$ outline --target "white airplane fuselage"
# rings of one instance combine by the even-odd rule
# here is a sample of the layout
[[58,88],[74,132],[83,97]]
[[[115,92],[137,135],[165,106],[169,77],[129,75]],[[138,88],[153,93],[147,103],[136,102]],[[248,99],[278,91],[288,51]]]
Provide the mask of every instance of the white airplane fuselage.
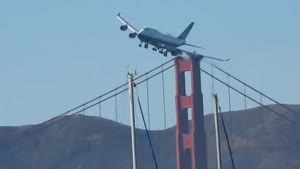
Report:
[[147,43],[158,47],[158,48],[166,46],[175,48],[181,46],[185,44],[185,40],[183,39],[179,39],[170,35],[167,35],[160,32],[154,29],[150,28],[144,28],[139,32],[137,36],[141,42]]

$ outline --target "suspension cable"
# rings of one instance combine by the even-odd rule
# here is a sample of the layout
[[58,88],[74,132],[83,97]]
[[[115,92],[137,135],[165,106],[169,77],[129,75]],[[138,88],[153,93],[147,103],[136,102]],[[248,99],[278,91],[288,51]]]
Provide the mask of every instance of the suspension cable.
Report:
[[137,80],[141,78],[147,74],[149,74],[158,69],[161,68],[161,67],[166,65],[175,60],[177,58],[172,58],[174,59],[171,59],[168,61],[158,66],[143,74],[134,79],[135,80]]
[[[23,138],[21,137],[27,136],[35,131],[43,129],[53,125],[59,122],[63,121],[72,117],[77,114],[81,113],[86,110],[91,108],[114,97],[114,96],[122,93],[128,90],[128,88],[126,88],[118,92],[117,93],[107,97],[104,99],[86,107],[83,109],[77,111],[73,113],[68,116],[61,116],[53,118],[53,120],[44,122],[39,125],[31,127],[22,131],[21,131],[15,135],[11,136],[7,136],[7,137],[0,138],[0,142],[7,141],[14,142],[12,141],[17,141],[18,138]],[[60,117],[62,118],[59,118]]]
[[[232,127],[233,129],[232,124],[232,113],[231,98],[231,92],[229,86],[228,88],[228,106],[229,110],[230,122],[230,134],[232,137],[231,133],[232,135]],[[228,83],[227,81],[228,85],[230,85],[230,76],[228,76]]]
[[[124,97],[124,93],[121,93],[115,96],[121,95],[120,96],[119,98],[118,98],[116,111],[119,112],[121,108],[122,105],[123,107],[123,102],[122,102]],[[122,113],[121,115],[118,113],[118,121],[116,122],[121,123],[122,123],[122,115],[121,117]],[[124,118],[124,123],[126,123],[126,121]],[[99,104],[101,104],[100,102]]]
[[[107,99],[101,100],[102,97],[104,97],[116,90],[118,90],[126,86],[128,84],[126,83],[125,83],[103,94],[80,105],[76,107],[58,115],[45,121],[41,123],[28,128],[17,133],[18,134],[24,133],[29,131],[29,132],[34,128],[44,127],[43,126],[43,125],[51,123],[51,121],[54,121],[60,117],[64,116],[74,111],[76,111],[76,113],[77,114],[86,110],[92,107],[88,106],[87,108],[82,109],[84,106],[89,104],[99,99],[100,99],[96,104],[101,103],[107,100]],[[127,87],[126,89],[121,91],[122,92],[118,92],[118,94],[123,92],[129,89]],[[14,136],[8,136],[4,138],[12,137]],[[108,98],[109,99],[113,96],[109,96]],[[0,141],[2,141],[2,138],[0,138]],[[77,109],[81,108],[80,110]],[[75,110],[79,110],[77,111]]]
[[229,76],[235,80],[241,83],[249,88],[254,91],[260,94],[268,99],[290,111],[296,114],[300,115],[300,113],[283,104],[280,103],[274,99],[273,99],[265,94],[258,90],[246,83],[234,76],[222,69],[214,64],[206,62],[207,63],[213,66],[223,73]]
[[99,99],[100,104],[99,102],[99,108],[98,106],[99,112],[99,117],[102,117],[102,111],[101,100],[101,96]]
[[[165,85],[164,76],[164,72],[160,73],[162,74],[162,88],[163,102],[163,106],[164,120],[164,129],[166,129],[166,107],[165,103],[166,105],[165,100]],[[163,66],[162,69],[163,71]]]
[[82,110],[83,108],[82,114],[85,115],[85,109],[86,105],[84,103]]
[[164,72],[175,66],[175,64],[173,64],[164,69],[156,73],[145,79],[141,81],[136,83],[136,85],[138,85],[145,82],[147,80],[151,79],[156,76],[163,72]]
[[[39,124],[29,127],[28,128],[14,134],[0,138],[0,142],[5,141],[18,141],[15,139],[19,139],[23,137],[27,136],[33,132],[39,130],[39,129],[43,129],[57,123],[67,119],[73,116],[93,107],[115,96],[128,90],[127,83],[125,83],[101,95],[82,104],[76,107],[58,115],[43,122]],[[155,77],[160,74],[160,73],[168,70],[174,66],[174,64],[172,64],[172,65],[152,75],[144,80],[140,80],[142,81],[136,83],[136,85],[138,85],[146,81]],[[153,69],[142,75],[141,75],[134,79],[134,80],[139,79],[144,76],[148,73],[150,73],[156,70],[162,66],[167,64],[174,60],[174,58],[170,60]],[[103,99],[102,98],[108,95],[114,91],[119,91],[114,94]],[[66,115],[74,111],[76,112],[71,114],[68,116],[64,116]],[[120,91],[117,90],[119,90],[125,87],[127,87],[126,88]],[[101,112],[101,105],[99,108],[100,114]],[[94,102],[97,101],[96,103],[92,104],[90,104]],[[83,107],[87,105],[90,105],[84,108]]]
[[[215,92],[215,89],[214,78],[212,78],[212,83],[211,81],[212,85],[211,83],[212,87],[212,94],[216,93]],[[212,65],[211,70],[211,74],[214,75],[214,68]]]
[[[247,108],[247,99],[248,98],[244,97],[244,101],[245,111]],[[244,87],[244,94],[247,95],[247,92],[245,84]]]
[[[117,95],[116,95],[115,95],[114,100],[115,105],[114,103],[115,107],[115,117],[117,123],[118,121],[118,106],[117,99]],[[116,91],[115,89],[115,93],[116,94]]]
[[[147,102],[147,108],[148,122],[149,130],[151,130],[150,115],[150,110],[149,95],[149,84],[148,80],[146,80],[146,88]],[[148,74],[146,74],[146,79],[148,78]]]
[[[228,105],[230,113],[232,109],[231,102],[231,92],[229,87],[228,88]],[[228,85],[230,85],[230,78],[228,75],[228,83],[227,81]]]
[[227,144],[228,146],[229,151],[232,165],[233,169],[235,169],[235,165],[234,161],[231,147],[229,138],[228,136],[227,131],[224,120],[222,113],[223,114],[221,111],[221,107],[219,107],[219,111],[221,116],[222,125],[224,130],[225,135]]
[[[264,108],[262,107],[261,111],[260,115],[261,113],[261,119],[263,132],[264,130]],[[263,98],[261,94],[260,96],[260,101],[262,105],[263,103]]]
[[149,143],[151,149],[152,155],[155,165],[156,169],[158,169],[158,166],[155,153],[154,150],[151,139],[150,134],[148,130],[147,124],[146,124],[143,111],[141,104],[140,98],[138,92],[137,85],[136,87],[135,85],[136,91],[138,102],[139,107],[143,122],[144,126],[144,128],[145,128]]
[[227,84],[223,81],[209,73],[203,69],[200,70],[209,76],[212,77],[216,80],[223,84],[224,85],[229,87],[236,92],[246,97],[250,100],[264,107],[277,115],[286,120],[294,124],[299,127],[300,127],[300,124],[296,121],[295,121],[280,113],[279,112],[272,109],[267,106],[264,105],[257,101],[251,97],[247,95],[246,95],[242,92],[235,88],[230,85]]

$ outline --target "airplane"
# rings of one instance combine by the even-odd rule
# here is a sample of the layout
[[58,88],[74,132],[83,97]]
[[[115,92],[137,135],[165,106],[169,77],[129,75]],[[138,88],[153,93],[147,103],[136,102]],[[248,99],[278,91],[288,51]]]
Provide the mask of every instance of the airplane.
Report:
[[131,32],[128,36],[133,39],[137,37],[140,41],[139,47],[142,47],[143,42],[144,44],[144,48],[146,48],[147,49],[149,44],[153,46],[153,51],[158,51],[166,57],[169,51],[171,55],[175,56],[181,53],[180,49],[176,48],[185,45],[190,46],[198,48],[202,48],[202,47],[190,44],[186,42],[186,39],[192,28],[195,22],[191,22],[185,30],[177,37],[174,36],[170,34],[164,34],[155,29],[147,27],[139,30],[137,29],[122,17],[121,17],[120,13],[118,13],[117,18],[118,19],[124,24],[120,26],[120,30],[125,31],[129,29]]
[[229,61],[229,59],[221,59],[209,56],[202,55],[195,52],[196,51],[192,52],[178,48],[179,47],[185,45],[194,47],[198,48],[202,48],[202,47],[186,43],[186,39],[194,24],[194,22],[191,22],[185,30],[177,37],[174,36],[169,34],[164,34],[155,29],[147,27],[139,30],[137,29],[122,17],[121,17],[120,13],[118,13],[117,18],[119,20],[124,24],[120,26],[120,30],[125,31],[128,29],[132,32],[130,34],[129,32],[129,37],[133,39],[137,36],[140,41],[139,47],[142,47],[143,42],[144,44],[144,48],[146,48],[147,49],[149,44],[153,46],[153,51],[157,51],[167,57],[167,53],[170,52],[172,56],[176,56],[180,55],[185,54],[189,57],[195,57],[200,59],[205,58],[211,59],[219,61]]

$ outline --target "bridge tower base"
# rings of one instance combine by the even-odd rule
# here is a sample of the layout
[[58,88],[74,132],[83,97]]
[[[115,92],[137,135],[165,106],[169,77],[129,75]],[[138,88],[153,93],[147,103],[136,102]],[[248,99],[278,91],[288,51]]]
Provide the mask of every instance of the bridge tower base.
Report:
[[[206,137],[204,129],[204,122],[203,99],[201,86],[200,59],[193,59],[187,60],[179,57],[175,59],[175,67],[176,89],[176,141],[177,169],[207,169],[207,160],[206,141]],[[186,91],[185,72],[191,72],[191,95],[187,96]],[[191,116],[190,125],[189,122],[189,112]]]

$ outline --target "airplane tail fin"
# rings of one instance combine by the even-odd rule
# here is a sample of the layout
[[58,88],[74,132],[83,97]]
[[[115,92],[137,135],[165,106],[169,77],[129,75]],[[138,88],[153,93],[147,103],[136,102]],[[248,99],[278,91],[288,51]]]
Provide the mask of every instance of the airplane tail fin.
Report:
[[191,22],[188,26],[178,37],[180,39],[186,40],[184,39],[186,39],[194,24],[194,22]]

